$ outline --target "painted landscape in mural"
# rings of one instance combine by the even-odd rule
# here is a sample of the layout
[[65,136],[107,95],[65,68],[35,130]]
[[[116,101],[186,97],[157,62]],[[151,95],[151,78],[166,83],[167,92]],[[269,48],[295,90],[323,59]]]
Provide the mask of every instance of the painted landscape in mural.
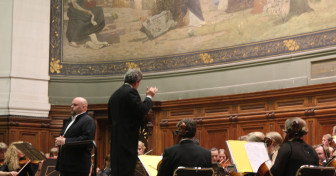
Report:
[[[175,55],[181,55],[198,51],[207,51],[269,40],[281,37],[297,35],[336,27],[336,1],[332,0],[192,0],[184,2],[177,0],[82,0],[63,0],[63,54],[62,63],[71,63],[110,62],[153,58],[162,56]],[[72,19],[81,19],[83,23],[74,23]]]

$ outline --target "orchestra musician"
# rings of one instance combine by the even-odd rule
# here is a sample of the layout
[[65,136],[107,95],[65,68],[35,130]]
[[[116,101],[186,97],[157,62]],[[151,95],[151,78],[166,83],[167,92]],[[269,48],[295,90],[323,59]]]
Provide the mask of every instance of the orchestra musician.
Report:
[[265,141],[264,141],[267,145],[268,154],[269,154],[272,164],[273,166],[276,157],[278,153],[280,146],[283,142],[282,136],[278,132],[274,131],[273,131],[266,133]]
[[218,156],[219,160],[219,164],[221,164],[223,168],[227,168],[228,165],[232,165],[230,160],[227,156],[226,151],[225,153],[225,149],[219,149],[218,152],[219,150]]
[[0,166],[3,165],[5,157],[5,153],[6,153],[8,147],[7,146],[4,142],[0,142]]
[[278,154],[273,165],[270,170],[273,176],[295,176],[298,169],[303,165],[310,165],[319,166],[319,159],[314,149],[303,141],[303,136],[307,134],[308,131],[306,123],[304,120],[298,117],[294,117],[286,120],[285,123],[285,130],[286,136],[283,143],[278,151]]
[[327,164],[330,157],[330,152],[328,147],[322,144],[323,145],[316,145],[312,147],[315,149],[315,150],[318,156],[319,160],[319,165],[321,166],[325,166]]
[[[26,176],[34,176],[35,173],[34,172],[32,169],[31,165],[31,161],[25,157],[21,150],[18,149],[14,144],[24,143],[21,141],[17,141],[19,142],[14,142],[10,144],[5,155],[5,157],[4,164],[0,167],[0,171],[9,172],[11,172],[11,175]],[[7,173],[2,173],[5,174]]]
[[211,152],[197,144],[194,143],[193,139],[195,135],[196,131],[196,121],[190,118],[186,118],[181,120],[177,125],[179,131],[181,131],[181,127],[184,123],[186,127],[185,132],[182,136],[182,138],[179,143],[173,146],[164,149],[163,157],[161,165],[159,167],[157,176],[172,176],[175,169],[180,166],[187,167],[212,167],[211,158]]
[[143,142],[139,140],[138,143],[138,155],[143,155],[145,151],[146,148],[144,143]]
[[211,155],[212,161],[210,162],[215,163],[217,163],[219,160],[219,156],[218,158],[219,153],[218,149],[214,147],[213,147],[209,150],[211,151]]

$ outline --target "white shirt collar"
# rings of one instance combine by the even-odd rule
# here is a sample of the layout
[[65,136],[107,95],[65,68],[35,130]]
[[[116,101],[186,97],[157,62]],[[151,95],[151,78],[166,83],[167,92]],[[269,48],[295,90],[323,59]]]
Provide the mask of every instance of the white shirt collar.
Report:
[[72,121],[73,121],[80,115],[86,113],[84,112],[77,114],[74,116],[72,116]]
[[134,87],[132,85],[128,83],[123,83],[126,85],[130,86],[132,88]]

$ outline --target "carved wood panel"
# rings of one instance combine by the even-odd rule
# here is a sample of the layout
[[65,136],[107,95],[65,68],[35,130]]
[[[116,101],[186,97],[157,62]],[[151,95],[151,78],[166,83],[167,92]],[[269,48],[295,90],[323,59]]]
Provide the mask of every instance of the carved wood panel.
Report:
[[[260,131],[266,133],[270,131],[277,131],[283,135],[284,124],[285,120],[292,117],[301,117],[305,119],[310,132],[305,136],[304,140],[311,145],[321,143],[321,139],[324,134],[332,132],[332,128],[336,123],[336,83],[325,84],[269,91],[211,97],[155,102],[151,114],[149,125],[151,129],[148,141],[147,149],[153,149],[152,155],[161,155],[165,148],[174,145],[172,132],[176,130],[176,126],[177,122],[184,118],[194,118],[197,122],[197,129],[196,138],[200,139],[200,144],[206,148],[217,147],[226,149],[225,140],[234,139],[253,131]],[[54,144],[55,137],[59,136],[59,133],[62,128],[63,120],[69,117],[69,106],[57,105],[53,105],[50,111],[48,119],[40,119],[25,117],[15,117],[9,116],[0,118],[0,140],[11,142],[19,140],[25,140],[32,143],[35,147],[46,153]],[[98,167],[102,167],[104,158],[109,152],[109,128],[107,120],[107,104],[101,104],[99,105],[90,105],[89,109],[96,121],[97,126],[96,137],[96,141],[98,149]]]

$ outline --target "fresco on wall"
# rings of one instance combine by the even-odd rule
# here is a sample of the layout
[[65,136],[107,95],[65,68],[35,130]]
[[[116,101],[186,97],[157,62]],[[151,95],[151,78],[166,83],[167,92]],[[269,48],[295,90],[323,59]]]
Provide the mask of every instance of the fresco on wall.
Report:
[[107,75],[124,73],[128,68],[138,67],[145,72],[155,72],[222,64],[287,54],[332,46],[336,45],[336,2],[332,0],[191,0],[187,1],[173,0],[65,0],[52,0],[51,7],[51,34],[50,75]]

